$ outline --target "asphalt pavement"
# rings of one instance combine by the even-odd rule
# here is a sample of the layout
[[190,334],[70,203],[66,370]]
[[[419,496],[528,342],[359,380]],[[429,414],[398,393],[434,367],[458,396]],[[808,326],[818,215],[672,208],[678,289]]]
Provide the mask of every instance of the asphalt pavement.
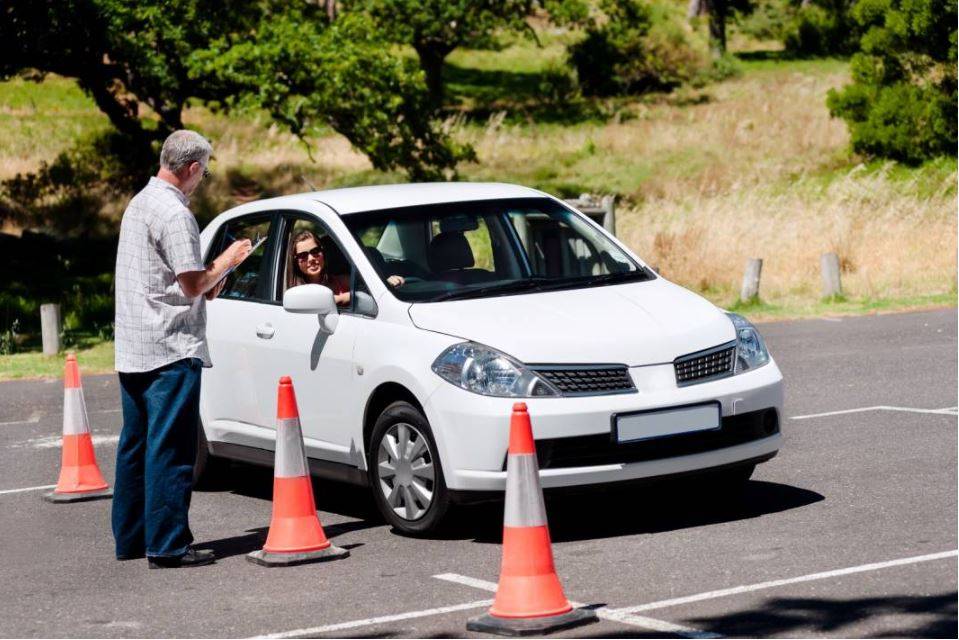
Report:
[[[783,449],[778,457],[759,467],[741,497],[722,501],[702,496],[693,488],[667,485],[549,499],[548,512],[557,567],[569,598],[599,610],[600,623],[558,635],[584,637],[722,636],[957,637],[957,311],[944,311],[769,323],[760,327],[787,381]],[[145,561],[114,561],[107,500],[58,506],[41,501],[42,487],[57,482],[63,386],[56,380],[0,383],[0,551],[0,635],[23,637],[246,637],[255,635],[381,637],[479,637],[465,630],[466,618],[483,613],[498,575],[502,505],[488,504],[459,511],[454,525],[440,537],[416,539],[399,536],[378,518],[366,491],[326,481],[315,482],[318,509],[328,536],[353,552],[347,560],[289,568],[265,568],[248,563],[243,555],[262,546],[270,518],[271,470],[236,464],[230,479],[218,490],[195,493],[191,518],[198,546],[216,550],[218,564],[189,570],[148,571]],[[116,376],[86,376],[84,388],[101,470],[112,481],[116,440],[121,424]]]

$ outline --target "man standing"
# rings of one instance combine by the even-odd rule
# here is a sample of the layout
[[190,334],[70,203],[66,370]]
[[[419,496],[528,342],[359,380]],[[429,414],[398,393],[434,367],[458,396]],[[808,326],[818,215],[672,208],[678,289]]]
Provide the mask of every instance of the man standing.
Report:
[[204,177],[213,150],[209,142],[195,131],[179,130],[168,136],[162,147],[159,172],[130,202],[122,218],[117,257],[115,339],[116,367],[120,378],[123,426],[118,446],[112,520],[118,560],[147,557],[150,568],[197,566],[215,562],[213,552],[193,550],[188,518],[197,441],[201,366],[211,366],[205,338],[205,301],[218,295],[224,275],[250,255],[250,240],[237,240],[205,267],[200,252],[198,224],[188,207],[189,198]]

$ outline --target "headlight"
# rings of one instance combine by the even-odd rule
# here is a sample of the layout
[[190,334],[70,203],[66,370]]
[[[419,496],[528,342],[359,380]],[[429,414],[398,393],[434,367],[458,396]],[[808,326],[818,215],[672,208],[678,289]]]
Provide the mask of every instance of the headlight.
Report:
[[494,349],[472,342],[465,342],[451,346],[438,356],[432,366],[432,370],[445,380],[461,388],[482,395],[504,397],[533,397],[556,396],[560,393],[544,380],[511,357]]
[[770,359],[768,351],[758,330],[745,318],[735,313],[727,313],[734,326],[737,335],[736,358],[734,370],[734,375],[760,367],[768,363]]

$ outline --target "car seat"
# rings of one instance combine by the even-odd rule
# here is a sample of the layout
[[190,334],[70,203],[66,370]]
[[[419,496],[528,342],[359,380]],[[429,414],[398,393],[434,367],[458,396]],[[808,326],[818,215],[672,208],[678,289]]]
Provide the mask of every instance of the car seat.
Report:
[[461,284],[470,284],[495,280],[496,274],[482,269],[474,268],[475,262],[474,254],[463,232],[445,231],[435,236],[429,244],[427,257],[429,265],[436,278]]

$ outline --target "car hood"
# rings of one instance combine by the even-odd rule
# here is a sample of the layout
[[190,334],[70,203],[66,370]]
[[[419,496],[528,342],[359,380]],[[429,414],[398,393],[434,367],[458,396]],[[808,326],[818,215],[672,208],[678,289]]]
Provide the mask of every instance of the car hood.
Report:
[[672,362],[676,357],[732,341],[735,337],[733,326],[723,311],[699,296],[661,278],[650,281],[588,288],[410,305],[410,317],[417,327],[470,340],[496,348],[526,363],[600,364],[621,363],[631,366]]

